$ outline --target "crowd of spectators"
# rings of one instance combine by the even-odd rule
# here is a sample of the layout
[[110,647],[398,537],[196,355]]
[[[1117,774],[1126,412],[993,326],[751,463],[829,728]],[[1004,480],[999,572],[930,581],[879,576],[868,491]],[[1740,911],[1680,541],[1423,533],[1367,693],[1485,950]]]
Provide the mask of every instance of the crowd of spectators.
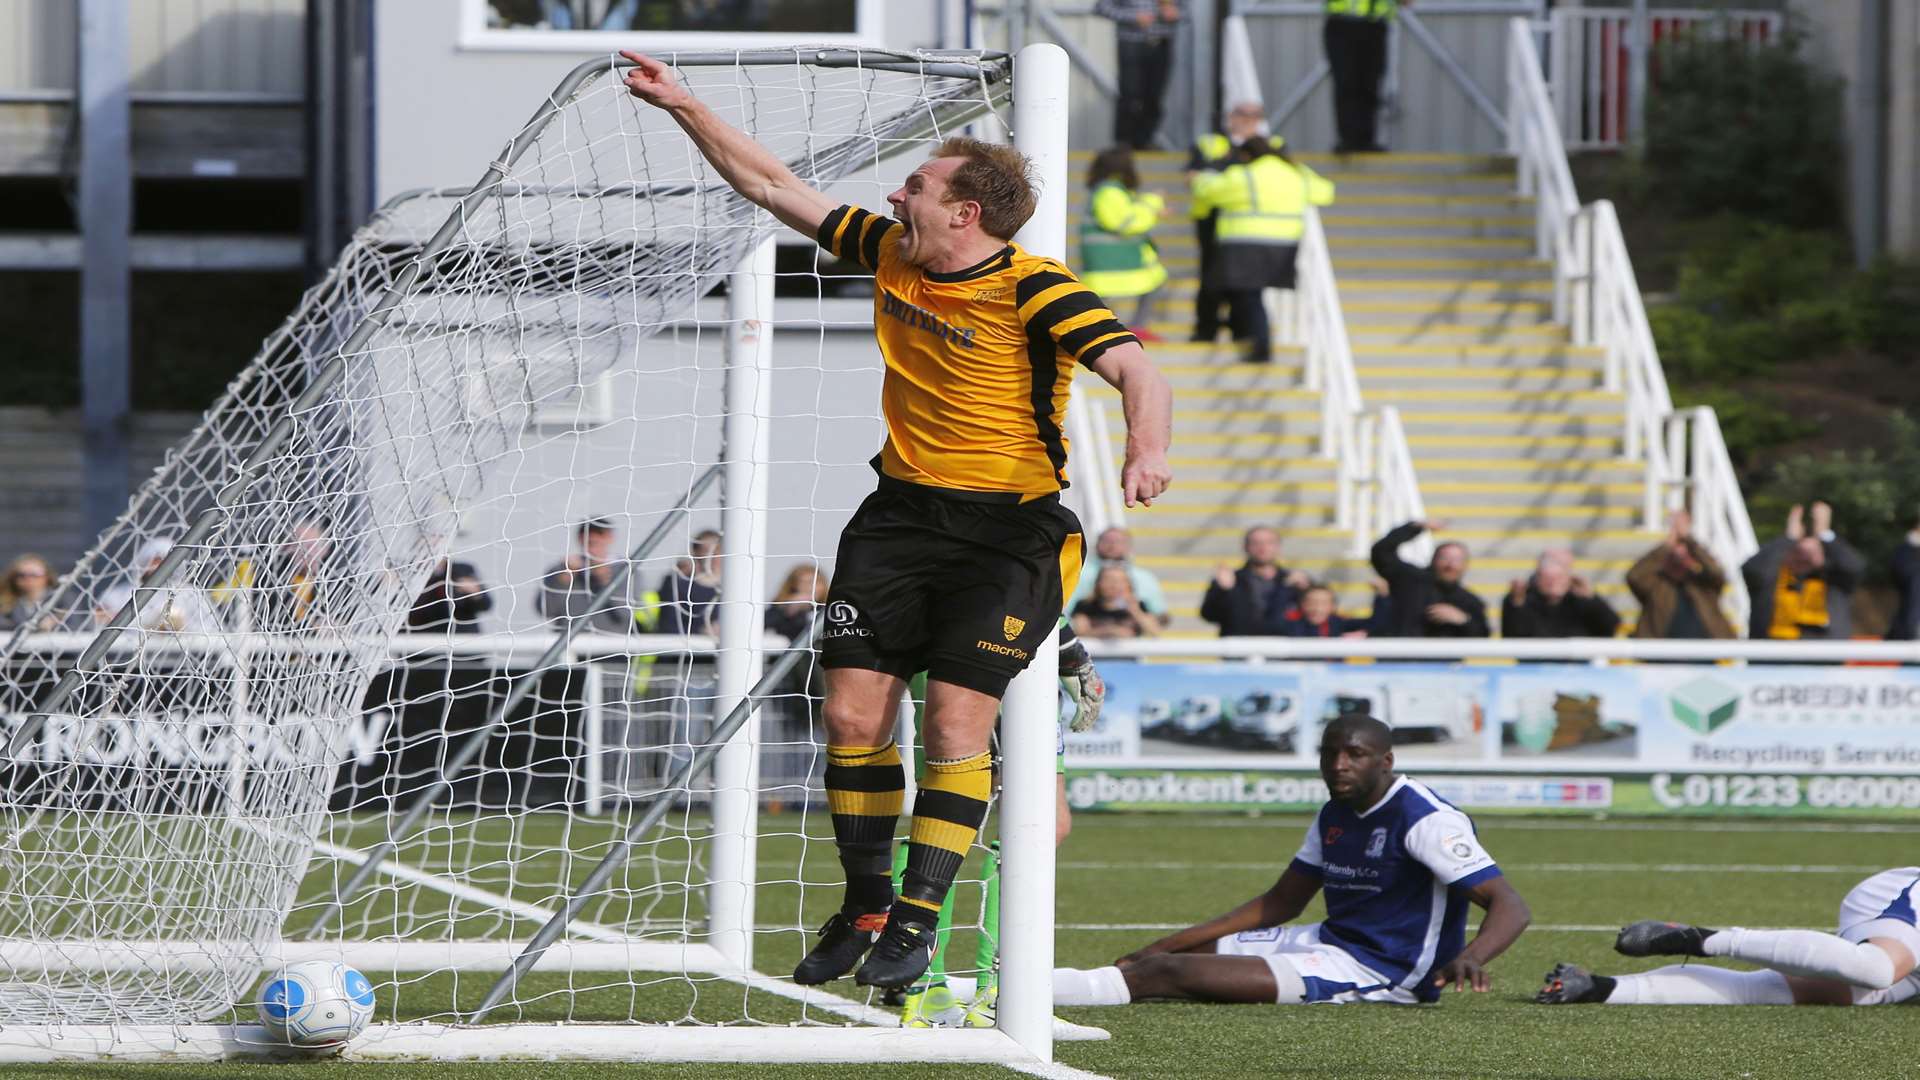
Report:
[[[1486,638],[1495,632],[1485,604],[1465,582],[1471,556],[1464,542],[1442,537],[1445,521],[1406,522],[1381,536],[1370,551],[1375,597],[1366,618],[1342,615],[1332,586],[1282,562],[1282,538],[1274,528],[1256,525],[1243,535],[1243,562],[1218,566],[1198,612],[1224,636]],[[714,634],[718,624],[722,534],[709,528],[694,535],[687,553],[648,591],[617,545],[616,525],[596,517],[574,527],[570,552],[541,575],[534,608],[548,624],[584,620],[586,629],[609,633]],[[236,629],[235,598],[245,592],[248,622],[256,629],[285,629],[318,618],[341,577],[330,566],[337,545],[322,521],[302,520],[293,524],[286,541],[257,558],[242,559],[219,585],[205,589],[180,580],[145,592],[133,625],[153,632],[208,633]],[[1749,638],[1781,640],[1844,640],[1853,636],[1852,599],[1867,569],[1863,556],[1836,532],[1830,505],[1817,501],[1790,510],[1783,535],[1765,545],[1739,568],[1750,598]],[[1643,639],[1729,639],[1739,636],[1721,605],[1729,574],[1696,537],[1687,511],[1673,513],[1665,536],[1627,570],[1626,586],[1640,607],[1630,635]],[[1166,631],[1170,615],[1161,581],[1134,557],[1132,535],[1117,526],[1101,533],[1066,610],[1081,637],[1108,639],[1154,637]],[[1617,635],[1624,621],[1562,547],[1542,551],[1531,574],[1511,581],[1500,612],[1499,633],[1506,638],[1605,638]],[[53,568],[39,555],[21,554],[0,570],[0,632],[30,625],[37,631],[84,630],[111,620],[162,565],[175,541],[157,536],[140,545],[125,581],[103,590],[91,612],[63,612],[48,601],[56,585]],[[472,563],[441,557],[405,619],[408,632],[478,634],[501,589],[487,587]],[[827,596],[827,575],[812,562],[792,566],[766,608],[766,630],[797,639]],[[1897,606],[1885,635],[1888,640],[1920,639],[1920,516],[1889,558]],[[1429,532],[1439,540],[1424,566],[1403,559],[1401,547]],[[609,587],[624,569],[630,579]]]
[[[1280,534],[1264,525],[1249,529],[1244,538],[1245,563],[1221,566],[1205,592],[1199,614],[1226,636],[1485,638],[1495,633],[1483,600],[1464,583],[1471,559],[1465,543],[1441,537],[1425,566],[1408,563],[1399,549],[1423,535],[1443,533],[1445,521],[1409,521],[1387,532],[1370,549],[1377,597],[1366,619],[1339,615],[1334,590],[1301,571],[1282,566]],[[1863,558],[1835,530],[1829,505],[1817,502],[1790,510],[1783,536],[1763,546],[1740,567],[1750,598],[1749,638],[1781,640],[1844,640],[1852,637],[1852,597],[1866,570]],[[1625,584],[1641,608],[1630,635],[1642,639],[1730,639],[1739,636],[1721,606],[1728,574],[1694,535],[1689,513],[1673,513],[1665,537],[1631,566]],[[1551,547],[1540,554],[1531,575],[1511,580],[1501,610],[1498,631],[1505,638],[1611,638],[1621,631],[1622,617],[1577,568],[1571,550]],[[1885,636],[1890,640],[1920,639],[1920,519],[1892,554],[1890,566],[1898,604]]]

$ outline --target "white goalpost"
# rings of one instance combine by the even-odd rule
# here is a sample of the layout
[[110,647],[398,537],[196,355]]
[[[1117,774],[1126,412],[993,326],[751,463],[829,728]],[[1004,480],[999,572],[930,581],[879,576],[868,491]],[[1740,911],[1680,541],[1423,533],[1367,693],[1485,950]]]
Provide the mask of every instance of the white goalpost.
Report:
[[[199,1060],[284,1054],[252,1020],[261,975],[296,959],[345,959],[375,984],[375,1023],[345,1050],[352,1059],[551,1059],[1018,1063],[1051,1060],[1054,1039],[1105,1036],[1052,1020],[1055,650],[1051,636],[1006,697],[997,883],[981,850],[963,869],[946,956],[956,985],[998,977],[996,1026],[907,1031],[877,997],[846,984],[801,989],[786,976],[841,891],[821,772],[808,565],[828,574],[838,530],[873,481],[865,459],[879,446],[878,361],[860,278],[818,252],[804,265],[774,244],[779,225],[726,186],[667,117],[628,98],[613,59],[571,71],[470,190],[411,192],[383,209],[28,624],[0,644],[0,717],[7,739],[0,830],[0,1060]],[[1067,58],[1056,45],[1030,45],[1018,55],[812,47],[666,56],[692,90],[815,184],[872,209],[937,142],[988,115],[1032,158],[1043,181],[1038,211],[1017,239],[1036,253],[1065,256]],[[995,954],[998,972],[954,959]]]

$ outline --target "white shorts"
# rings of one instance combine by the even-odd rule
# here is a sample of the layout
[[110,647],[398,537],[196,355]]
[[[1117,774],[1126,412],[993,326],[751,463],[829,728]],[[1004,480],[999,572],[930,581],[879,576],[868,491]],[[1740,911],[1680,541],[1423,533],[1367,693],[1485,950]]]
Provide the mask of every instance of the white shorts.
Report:
[[[1906,867],[1881,872],[1859,883],[1846,895],[1840,906],[1836,933],[1844,940],[1857,943],[1873,938],[1885,938],[1903,943],[1916,958],[1920,958],[1920,928],[1916,927],[1916,917],[1920,910],[1920,867]],[[1855,1005],[1898,1004],[1920,996],[1920,969],[1884,991],[1855,989]]]
[[1319,941],[1320,923],[1260,929],[1219,939],[1216,943],[1217,955],[1257,956],[1264,959],[1282,986],[1292,981],[1280,969],[1282,964],[1305,984],[1305,1002],[1338,1004],[1361,1002],[1400,1004],[1419,1004],[1414,994],[1362,964],[1344,949]]

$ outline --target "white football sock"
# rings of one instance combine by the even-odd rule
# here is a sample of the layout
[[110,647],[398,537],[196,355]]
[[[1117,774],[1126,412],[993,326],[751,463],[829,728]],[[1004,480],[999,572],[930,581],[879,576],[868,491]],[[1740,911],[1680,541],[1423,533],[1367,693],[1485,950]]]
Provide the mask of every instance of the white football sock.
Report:
[[1131,1002],[1132,997],[1123,975],[1117,965],[1087,970],[1067,968],[1053,969],[1053,996],[1055,1006],[1084,1006],[1123,1005]]
[[1751,930],[1734,928],[1713,933],[1703,944],[1705,954],[1736,959],[1795,975],[1833,979],[1866,989],[1886,989],[1895,982],[1892,958],[1879,947],[1865,942],[1854,944],[1832,934],[1807,930]]
[[1641,974],[1618,976],[1606,1005],[1793,1005],[1792,992],[1784,975],[1774,971],[1738,971],[1706,965],[1667,966]]

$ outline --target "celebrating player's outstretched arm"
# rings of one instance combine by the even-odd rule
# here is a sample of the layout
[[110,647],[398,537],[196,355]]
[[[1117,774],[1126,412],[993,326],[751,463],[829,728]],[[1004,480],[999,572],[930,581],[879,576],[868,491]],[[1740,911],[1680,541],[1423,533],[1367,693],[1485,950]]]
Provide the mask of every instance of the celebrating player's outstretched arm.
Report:
[[665,111],[680,125],[704,156],[739,194],[770,212],[783,223],[812,239],[822,222],[837,204],[799,178],[782,162],[745,133],[728,124],[684,87],[671,67],[645,54],[624,49],[621,55],[634,63],[623,79],[631,95]]
[[[1129,431],[1123,485],[1127,504],[1151,503],[1169,484],[1170,391],[1130,330],[1062,263],[1024,251],[1012,240],[1037,206],[1031,164],[1014,148],[962,137],[947,138],[888,198],[893,217],[833,204],[760,146],[699,103],[661,62],[629,52],[628,91],[671,114],[730,186],[836,256],[875,274],[874,333],[886,367],[880,398],[888,436],[873,462],[879,483],[842,532],[822,636],[827,742],[825,785],[847,888],[842,905],[793,974],[799,984],[820,984],[854,971],[858,983],[891,988],[909,986],[930,965],[939,910],[987,812],[991,788],[990,736],[1004,691],[1055,627],[1077,580],[1085,546],[1079,522],[1059,499],[1066,482],[1065,409],[1076,369],[1088,366],[1120,390]],[[891,737],[905,678],[927,671],[926,760],[898,897],[891,882],[892,849],[905,786],[901,756]]]
[[[1487,990],[1486,965],[1514,942],[1530,921],[1529,909],[1479,844],[1470,819],[1414,780],[1394,775],[1389,728],[1368,716],[1345,716],[1327,725],[1321,745],[1321,771],[1331,793],[1295,858],[1272,888],[1224,915],[1168,936],[1103,968],[1089,971],[1057,969],[1053,978],[1056,1005],[1113,1005],[1146,997],[1237,1003],[1373,1002],[1410,1003],[1435,1000],[1444,985]],[[1325,891],[1328,916],[1322,923],[1289,926],[1317,892]],[[1463,944],[1466,903],[1487,910],[1474,941]]]

